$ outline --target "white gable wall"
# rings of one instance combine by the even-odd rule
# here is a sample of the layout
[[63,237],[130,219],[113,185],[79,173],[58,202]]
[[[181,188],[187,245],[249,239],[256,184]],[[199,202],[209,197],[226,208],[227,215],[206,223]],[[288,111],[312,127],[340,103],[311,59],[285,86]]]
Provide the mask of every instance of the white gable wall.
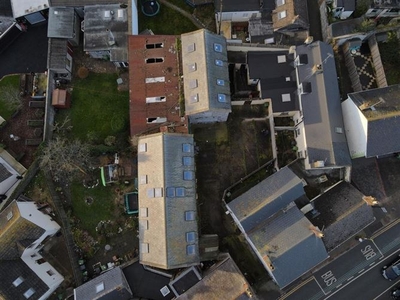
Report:
[[250,18],[255,17],[260,18],[262,14],[258,11],[242,11],[240,12],[227,12],[217,13],[216,17],[218,22],[221,21],[241,22],[245,22],[250,20]]
[[364,157],[366,153],[367,139],[367,133],[368,121],[359,109],[349,97],[348,99],[342,103],[342,108],[344,124],[346,136],[351,158],[353,159],[355,158]]

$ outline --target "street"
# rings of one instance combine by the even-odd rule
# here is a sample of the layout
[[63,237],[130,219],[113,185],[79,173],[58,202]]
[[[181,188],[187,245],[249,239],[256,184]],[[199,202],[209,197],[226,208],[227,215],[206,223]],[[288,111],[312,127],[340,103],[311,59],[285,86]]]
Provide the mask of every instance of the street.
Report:
[[389,281],[383,278],[381,274],[381,270],[384,265],[390,264],[400,250],[400,220],[398,220],[370,239],[363,241],[357,246],[314,273],[311,277],[284,295],[280,299],[296,300],[341,299],[363,300],[372,299],[381,300],[390,299],[390,290],[395,286],[400,283],[400,278],[395,281]]

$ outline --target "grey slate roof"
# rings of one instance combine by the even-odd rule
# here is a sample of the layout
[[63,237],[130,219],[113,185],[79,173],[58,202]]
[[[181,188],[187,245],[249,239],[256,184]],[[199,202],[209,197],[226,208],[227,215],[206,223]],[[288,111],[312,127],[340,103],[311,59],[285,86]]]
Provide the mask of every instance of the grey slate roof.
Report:
[[[126,62],[128,59],[127,39],[128,31],[128,13],[126,8],[121,8],[119,4],[111,4],[107,5],[91,5],[83,7],[85,11],[84,22],[84,51],[99,51],[110,50],[110,60],[113,61]],[[116,44],[111,44],[113,40]]]
[[[261,92],[262,98],[271,98],[273,112],[284,112],[298,110],[297,86],[294,66],[293,65],[293,57],[289,56],[288,51],[249,51],[247,57],[249,73],[249,77],[252,79],[260,79],[261,87]],[[291,94],[291,101],[285,102],[282,101],[282,94]],[[283,61],[281,63],[277,62],[279,58]]]
[[[141,245],[140,252],[140,263],[164,269],[173,269],[199,264],[198,232],[196,218],[192,221],[185,221],[185,212],[192,211],[196,216],[196,192],[193,136],[188,134],[157,133],[152,135],[143,136],[139,140],[138,163],[139,191],[139,237]],[[188,232],[194,232],[194,239],[191,243],[185,239]],[[184,196],[178,197],[176,188],[184,188]],[[194,175],[191,180],[184,180],[184,172]],[[187,254],[187,248],[191,244],[194,248],[194,254]],[[183,165],[183,157],[189,157],[191,164]],[[170,187],[175,189],[175,196],[166,194]],[[189,152],[183,152],[183,144],[188,145]],[[143,244],[148,244],[148,252],[144,251]]]
[[0,0],[0,16],[8,16],[12,17],[13,16],[12,12],[11,1],[9,0]]
[[340,245],[342,243],[353,236],[375,220],[372,209],[366,202],[362,199],[364,195],[349,183],[343,181],[324,193],[314,200],[314,208],[321,214],[310,221],[320,228],[325,228],[323,240],[328,250],[329,251]]
[[366,157],[371,157],[400,152],[400,97],[400,85],[393,85],[388,87],[380,88],[349,94],[349,97],[360,110],[368,122],[367,135],[367,146]]
[[67,64],[69,64],[67,60],[67,45],[68,41],[65,39],[53,38],[49,38],[48,41],[49,45],[48,49],[49,53],[48,58],[48,69],[53,69],[57,70],[58,69],[65,70]]
[[[182,34],[181,38],[182,42],[182,59],[184,79],[185,111],[187,115],[210,111],[231,111],[230,91],[227,58],[227,53],[226,40],[224,37],[203,29],[201,29],[193,32]],[[224,94],[226,97],[226,102],[218,102],[218,94]],[[221,52],[214,51],[214,44],[218,44],[222,46]],[[216,59],[223,61],[223,66],[217,66],[215,62]],[[189,66],[196,63],[196,71],[190,71]],[[191,97],[198,94],[198,102],[191,101]],[[217,85],[217,79],[224,80],[224,85]],[[190,84],[194,81],[197,82],[195,88]],[[194,44],[194,52],[188,49]]]
[[[94,299],[109,300],[126,300],[131,299],[132,293],[124,274],[120,267],[115,267],[82,285],[74,289],[74,300],[90,300]],[[100,291],[96,293],[96,287],[101,286],[104,288]]]
[[336,0],[337,4],[335,5],[338,7],[344,7],[344,10],[347,11],[354,11],[356,8],[356,0]]
[[310,229],[312,225],[292,201],[289,206],[278,212],[270,218],[265,220],[256,232],[250,233],[248,237],[252,242],[259,252],[259,256],[263,257],[266,264],[271,264],[273,268],[272,272],[278,285],[283,288],[327,258],[328,256],[323,243]]
[[[21,217],[16,200],[15,200],[0,213],[0,298],[4,297],[7,300],[13,300],[21,297],[31,286],[36,291],[30,299],[39,299],[48,289],[47,285],[22,261],[21,257],[20,248],[26,247],[30,240],[34,241],[41,237],[46,230]],[[24,277],[24,282],[16,288],[11,283],[20,276]]]
[[74,38],[74,24],[75,12],[74,8],[70,7],[50,7],[49,11],[48,28],[48,38]]
[[11,175],[12,177],[12,175],[5,166],[1,163],[0,164],[0,183],[5,180],[8,179]]
[[303,185],[301,180],[286,166],[279,171],[264,180],[237,198],[232,201],[227,205],[238,220],[245,231],[248,232],[252,230],[262,222],[287,205],[291,202],[304,195]]
[[[231,0],[227,1],[221,0],[214,0],[214,5],[216,13],[220,12],[221,8],[221,1],[222,3],[222,12],[230,12],[251,11],[259,11],[261,10],[260,3],[264,1],[256,0],[249,0],[245,1],[241,0]],[[270,0],[266,0],[265,2],[269,1]]]
[[[351,162],[345,134],[340,134],[336,132],[336,128],[344,128],[339,89],[337,81],[337,76],[334,57],[332,47],[325,43],[317,41],[309,45],[296,46],[296,55],[306,54],[308,58],[308,64],[297,66],[298,77],[299,83],[308,82],[311,84],[311,93],[300,96],[305,130],[305,135],[307,147],[308,159],[310,164],[316,161],[324,161],[326,166],[350,166]],[[320,64],[322,67],[322,73],[313,73],[313,67]]]

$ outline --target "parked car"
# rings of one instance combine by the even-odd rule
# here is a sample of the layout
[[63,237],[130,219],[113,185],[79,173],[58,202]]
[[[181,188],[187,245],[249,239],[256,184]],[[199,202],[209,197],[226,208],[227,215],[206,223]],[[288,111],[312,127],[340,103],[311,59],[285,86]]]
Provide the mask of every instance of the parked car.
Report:
[[391,295],[392,299],[399,300],[400,300],[400,286],[396,287],[398,288],[394,288],[391,292]]
[[384,278],[389,280],[390,281],[395,279],[399,277],[400,275],[400,255],[399,253],[396,257],[396,259],[388,266],[384,266],[382,270],[382,274]]

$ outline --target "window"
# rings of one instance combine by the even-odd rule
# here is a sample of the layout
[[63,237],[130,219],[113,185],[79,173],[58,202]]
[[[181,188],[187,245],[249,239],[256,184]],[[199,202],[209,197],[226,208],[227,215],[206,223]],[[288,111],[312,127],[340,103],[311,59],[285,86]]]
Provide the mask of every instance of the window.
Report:
[[282,19],[286,17],[287,15],[286,9],[285,11],[282,11],[278,13],[278,19]]
[[155,190],[155,197],[158,198],[162,197],[163,195],[163,189],[161,188],[157,188],[153,189]]
[[14,280],[12,284],[16,287],[20,285],[24,280],[24,278],[20,276],[15,280]]
[[222,103],[226,103],[227,102],[227,98],[225,94],[218,94],[218,102]]
[[148,220],[144,219],[140,219],[139,221],[139,225],[141,230],[148,230]]
[[194,64],[189,64],[188,66],[188,70],[189,72],[193,72],[197,70],[197,66],[196,63],[192,63]]
[[192,90],[193,89],[198,87],[198,83],[197,79],[191,79],[189,82],[189,86]]
[[292,81],[291,80],[291,78],[289,77],[287,77],[285,78],[286,82]]
[[146,184],[148,183],[147,176],[148,175],[141,175],[140,178],[140,183],[141,185]]
[[165,77],[150,77],[152,78],[147,78],[145,79],[145,83],[150,83],[165,82]]
[[194,179],[194,172],[192,171],[185,170],[183,173],[183,179],[189,181]]
[[141,253],[149,253],[149,244],[147,243],[141,243],[141,248],[140,246]]
[[166,97],[164,96],[159,96],[157,97],[146,97],[146,103],[153,103],[166,102]]
[[166,190],[167,197],[175,197],[175,188],[173,187],[168,187]]
[[48,270],[47,273],[50,277],[51,276],[55,275],[55,272],[52,270]]
[[37,260],[36,259],[36,263],[40,265],[41,264],[47,262],[42,258],[41,258]]
[[11,210],[7,215],[7,221],[11,220],[13,216],[13,212]]
[[164,44],[163,46],[163,43],[156,43],[152,44],[146,44],[146,49],[152,49],[163,48]]
[[140,210],[140,217],[148,217],[148,208],[146,207],[141,207]]
[[150,117],[145,119],[148,121],[146,122],[150,124],[151,123],[163,123],[167,121],[167,118],[165,117]]
[[193,165],[193,157],[184,156],[183,159],[183,165],[185,166],[189,166]]
[[217,79],[216,82],[217,80],[217,85],[222,86],[224,86],[224,80],[222,79]]
[[168,287],[166,286],[164,286],[164,287],[160,289],[160,291],[164,297],[170,293],[170,291]]
[[147,152],[147,143],[143,143],[139,144],[138,148],[138,152]]
[[144,61],[148,64],[155,63],[162,63],[164,60],[164,58],[148,58]]
[[300,136],[300,129],[298,128],[297,127],[296,132],[297,136]]
[[32,288],[30,288],[23,294],[26,299],[29,299],[35,292],[36,291]]
[[185,214],[185,221],[194,221],[195,219],[195,211],[186,211]]
[[187,243],[191,243],[191,244],[195,242],[196,239],[196,235],[194,231],[190,232],[187,232],[186,235],[186,241]]
[[95,286],[96,292],[97,293],[98,293],[104,290],[105,288],[104,282],[101,282]]
[[223,61],[218,59],[216,59],[215,62],[216,65],[222,67],[223,65]]
[[154,198],[155,196],[155,189],[153,188],[149,188],[151,189],[147,189],[147,197],[150,198]]
[[221,53],[223,48],[222,49],[222,45],[217,43],[214,43],[214,51],[217,52]]
[[195,95],[190,95],[190,103],[195,103],[199,101],[199,99],[198,94],[193,94]]
[[185,195],[185,188],[183,187],[177,187],[175,190],[176,196],[179,197],[184,197]]
[[278,63],[285,63],[286,61],[286,56],[284,55],[278,55],[277,58]]
[[298,151],[297,155],[299,159],[300,158],[303,158],[303,152],[302,151]]
[[182,151],[185,153],[191,153],[192,151],[192,145],[188,143],[184,143],[183,145],[182,143]]
[[291,101],[291,97],[290,94],[283,94],[281,95],[282,97],[282,102],[290,102]]
[[342,134],[343,132],[343,128],[341,127],[335,127],[335,132],[339,134]]
[[196,49],[195,45],[196,44],[192,43],[188,45],[187,48],[187,52],[190,53],[195,51]]
[[195,255],[195,245],[187,245],[186,247],[186,251],[187,255]]
[[276,3],[277,8],[278,7],[285,4],[285,0],[277,0]]

